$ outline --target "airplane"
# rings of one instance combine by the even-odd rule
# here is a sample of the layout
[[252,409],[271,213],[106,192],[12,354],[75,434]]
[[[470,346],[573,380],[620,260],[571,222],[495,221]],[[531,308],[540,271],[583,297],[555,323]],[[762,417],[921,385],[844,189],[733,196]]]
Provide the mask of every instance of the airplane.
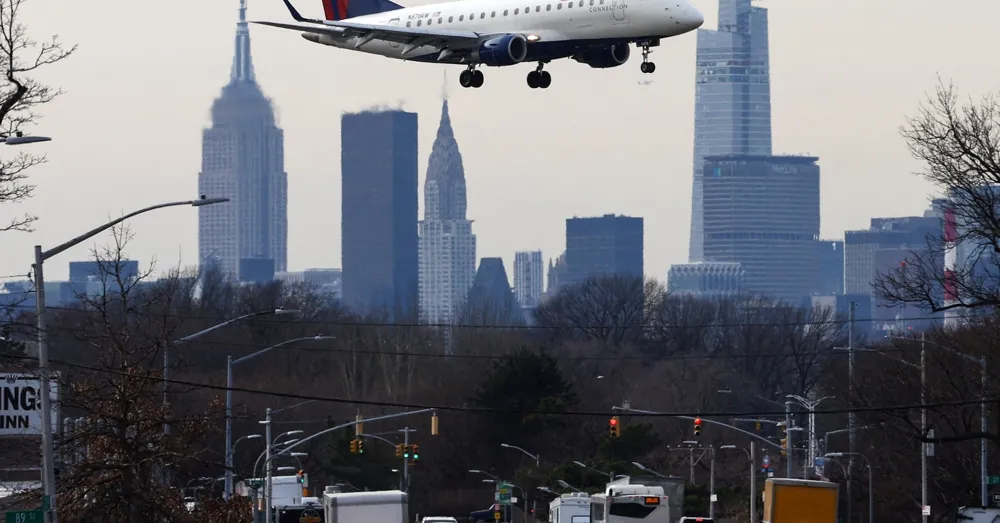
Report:
[[551,75],[543,67],[553,60],[570,58],[594,68],[616,67],[628,62],[631,43],[642,49],[641,73],[653,73],[656,65],[648,59],[651,47],[659,46],[661,40],[693,31],[703,25],[704,17],[688,0],[465,0],[406,8],[389,0],[323,0],[324,20],[304,18],[288,0],[282,0],[293,19],[304,24],[258,21],[252,23],[302,32],[301,36],[310,42],[397,59],[429,63],[463,64],[467,66],[458,79],[462,87],[480,88],[485,82],[480,66],[501,67],[537,62],[537,69],[527,74],[528,87],[546,89],[551,85]]

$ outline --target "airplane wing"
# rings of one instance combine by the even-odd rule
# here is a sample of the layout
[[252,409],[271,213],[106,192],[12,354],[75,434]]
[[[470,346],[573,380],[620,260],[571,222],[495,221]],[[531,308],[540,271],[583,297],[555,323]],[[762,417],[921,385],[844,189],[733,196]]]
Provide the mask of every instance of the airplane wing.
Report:
[[260,21],[256,21],[252,23],[286,29],[328,35],[335,37],[360,37],[365,42],[376,39],[403,44],[408,48],[414,49],[421,46],[430,45],[457,50],[472,48],[478,45],[483,36],[478,33],[466,31],[432,30],[420,28],[412,28],[384,25],[367,24],[345,21],[323,21],[321,25],[305,25]]

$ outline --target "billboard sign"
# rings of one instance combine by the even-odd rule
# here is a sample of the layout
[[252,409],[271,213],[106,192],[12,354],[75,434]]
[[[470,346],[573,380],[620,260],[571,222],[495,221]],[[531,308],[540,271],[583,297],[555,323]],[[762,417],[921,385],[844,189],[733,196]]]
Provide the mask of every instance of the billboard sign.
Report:
[[[42,435],[42,424],[41,397],[39,393],[40,381],[36,375],[24,374],[5,374],[0,376],[0,436],[21,436]],[[53,432],[57,430],[58,422],[58,410],[54,407],[58,397],[58,382],[53,378],[50,382],[50,398],[53,406],[51,419]]]

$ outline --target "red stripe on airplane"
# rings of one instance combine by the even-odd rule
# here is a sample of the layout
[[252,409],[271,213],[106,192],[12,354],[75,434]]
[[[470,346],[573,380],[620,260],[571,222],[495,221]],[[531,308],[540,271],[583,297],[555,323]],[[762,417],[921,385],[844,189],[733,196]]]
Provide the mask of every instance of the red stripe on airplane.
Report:
[[336,0],[338,4],[339,12],[341,19],[345,19],[349,18],[348,12],[349,0]]
[[323,0],[324,11],[325,13],[325,18],[328,20],[334,20],[333,0]]

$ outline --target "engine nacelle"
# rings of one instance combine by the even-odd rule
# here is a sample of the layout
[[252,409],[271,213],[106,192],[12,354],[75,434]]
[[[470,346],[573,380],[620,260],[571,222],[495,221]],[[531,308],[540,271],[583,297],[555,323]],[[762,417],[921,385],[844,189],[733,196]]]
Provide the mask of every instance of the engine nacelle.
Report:
[[527,41],[524,36],[517,34],[508,34],[484,42],[473,54],[473,61],[489,66],[508,66],[515,65],[523,61],[527,55]]
[[609,68],[619,66],[627,62],[630,56],[630,46],[626,43],[591,47],[587,49],[574,58],[581,63],[585,63],[593,68]]

